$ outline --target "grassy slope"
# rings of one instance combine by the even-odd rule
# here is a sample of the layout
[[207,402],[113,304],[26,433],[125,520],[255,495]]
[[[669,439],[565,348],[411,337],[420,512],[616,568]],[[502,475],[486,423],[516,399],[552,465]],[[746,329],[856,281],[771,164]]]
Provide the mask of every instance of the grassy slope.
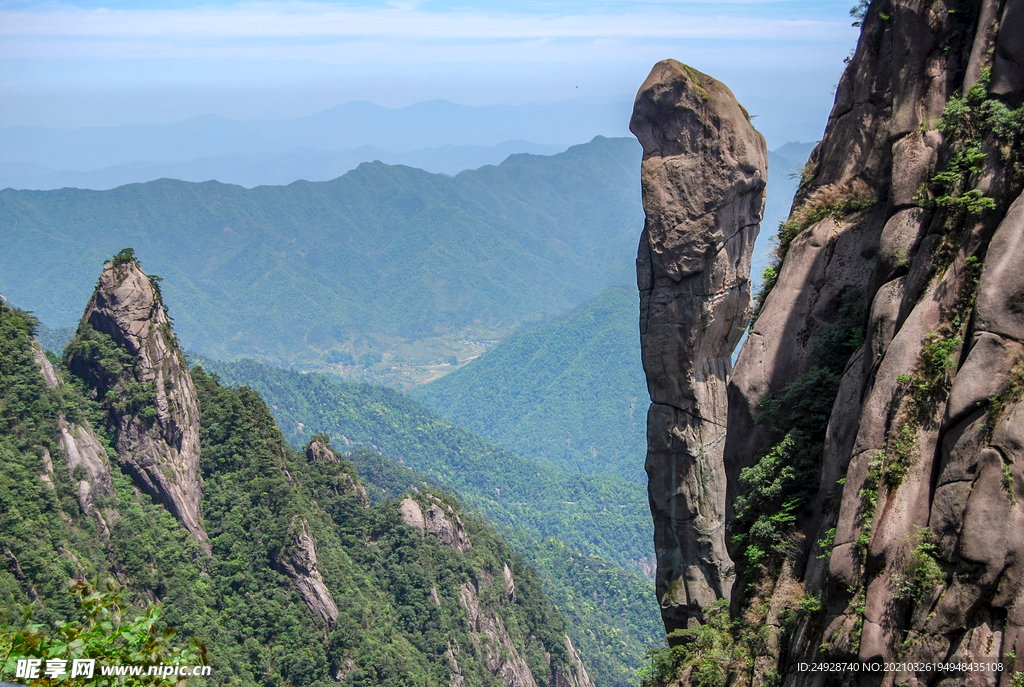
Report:
[[504,340],[479,359],[441,379],[416,389],[411,395],[436,412],[504,448],[545,463],[566,472],[613,475],[642,484],[646,482],[643,467],[646,448],[646,411],[649,401],[641,360],[637,327],[638,299],[634,287],[614,287],[558,318]]

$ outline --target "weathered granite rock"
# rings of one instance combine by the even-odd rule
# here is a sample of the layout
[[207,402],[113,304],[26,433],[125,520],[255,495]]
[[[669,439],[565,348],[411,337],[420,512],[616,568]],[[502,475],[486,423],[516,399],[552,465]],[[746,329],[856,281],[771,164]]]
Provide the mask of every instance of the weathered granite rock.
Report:
[[507,597],[511,601],[515,601],[516,599],[515,583],[513,574],[507,562],[503,564],[502,570],[505,583],[505,589]]
[[[95,436],[90,426],[69,422],[62,415],[58,420],[58,442],[67,459],[69,477],[77,483],[76,492],[82,513],[96,518],[103,538],[109,538],[109,522],[117,517],[117,512],[110,508],[101,509],[96,506],[95,497],[114,497],[114,492],[111,472],[105,449]],[[43,377],[48,386],[55,389],[63,383],[38,344],[33,344],[33,355]],[[46,471],[46,480],[53,487],[52,477],[53,469],[52,459],[47,451],[44,457],[44,464]]]
[[199,469],[199,437],[200,415],[198,400],[187,365],[174,337],[160,294],[135,260],[119,261],[115,259],[105,265],[93,295],[86,307],[80,327],[89,327],[109,336],[132,357],[131,369],[115,379],[85,351],[72,352],[67,362],[71,371],[91,384],[101,400],[111,391],[131,394],[141,390],[152,395],[151,401],[140,406],[112,407],[109,419],[115,430],[115,446],[120,464],[131,474],[137,486],[167,508],[199,541],[209,555],[210,546],[201,522],[200,507],[202,484]]
[[460,518],[450,506],[445,506],[428,494],[425,498],[430,502],[425,513],[419,503],[411,497],[404,498],[399,505],[400,513],[404,523],[415,528],[425,535],[430,535],[436,538],[441,543],[462,553],[471,545],[469,537]]
[[404,497],[399,505],[399,509],[402,520],[404,523],[416,529],[423,535],[426,531],[425,522],[422,509],[418,502],[410,497]]
[[37,342],[33,341],[33,356],[47,385],[52,388],[57,388],[63,383],[57,375],[42,349]]
[[336,624],[339,611],[331,593],[327,587],[318,566],[316,542],[312,535],[307,521],[303,518],[298,524],[294,518],[290,528],[291,546],[285,551],[276,553],[274,557],[275,567],[292,579],[301,596],[311,611],[318,616],[332,629]]
[[96,506],[95,496],[114,497],[114,492],[110,470],[105,449],[97,439],[88,425],[78,425],[61,418],[58,424],[58,441],[67,458],[69,474],[77,484],[76,490],[80,507],[84,513],[96,518],[104,537],[109,537],[109,522],[117,517],[116,512],[108,508],[101,509]]
[[581,660],[567,634],[565,637],[566,648],[570,663],[570,666],[567,670],[560,667],[555,668],[554,674],[553,687],[594,687],[593,683],[590,678]]
[[995,54],[993,59],[991,92],[1011,99],[1014,104],[1020,105],[1024,91],[1024,3],[1020,0],[1006,0],[995,47]]
[[725,545],[725,471],[722,463],[730,357],[743,332],[750,314],[750,258],[764,207],[767,164],[766,141],[751,125],[749,117],[725,85],[672,59],[658,63],[637,93],[630,128],[644,148],[641,177],[646,218],[637,258],[642,356],[652,402],[648,416],[648,453],[649,497],[654,518],[657,561],[656,587],[668,631],[702,621],[704,609],[719,598],[729,598],[735,571]]
[[[833,198],[832,211],[800,226],[729,380],[728,425],[724,458],[728,479],[727,510],[744,489],[737,476],[766,448],[770,428],[754,423],[762,397],[780,398],[787,386],[817,363],[812,353],[836,317],[836,298],[847,285],[863,293],[863,345],[849,358],[832,405],[812,493],[798,519],[781,571],[764,572],[733,605],[733,611],[789,609],[800,616],[784,637],[769,636],[754,648],[755,674],[776,670],[784,685],[821,685],[823,676],[795,669],[799,662],[885,659],[923,662],[998,659],[1020,670],[1024,648],[1024,504],[1024,279],[1019,265],[1024,243],[1024,179],[1007,165],[1012,153],[998,153],[991,131],[978,129],[988,155],[953,194],[972,190],[991,199],[985,211],[959,214],[931,201],[939,188],[931,181],[968,142],[937,123],[952,95],[965,92],[992,67],[991,95],[1016,108],[1024,101],[1024,82],[1019,79],[1022,3],[1018,0],[928,4],[915,0],[876,0],[870,5],[856,52],[840,82],[824,138],[810,158],[807,178],[796,195],[791,220],[807,219],[811,207]],[[911,670],[887,676],[846,675],[843,684],[1009,684],[1011,673],[950,676]],[[800,611],[800,595],[821,601],[818,612]],[[759,684],[759,675],[736,675],[734,684]],[[843,209],[843,202],[856,197],[873,205]]]
[[466,611],[466,619],[472,637],[483,657],[488,670],[497,677],[508,687],[536,687],[536,682],[525,660],[513,643],[501,617],[492,610],[488,610],[481,605],[476,588],[468,581],[460,586],[460,603]]

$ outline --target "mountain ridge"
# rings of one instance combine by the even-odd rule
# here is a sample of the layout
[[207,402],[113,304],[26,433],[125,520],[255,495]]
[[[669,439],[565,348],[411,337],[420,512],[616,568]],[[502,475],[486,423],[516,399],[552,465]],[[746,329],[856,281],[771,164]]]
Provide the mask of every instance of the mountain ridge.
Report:
[[643,410],[648,394],[640,359],[639,337],[634,336],[639,303],[630,286],[610,288],[570,312],[509,336],[479,358],[444,377],[414,389],[410,395],[441,415],[507,449],[568,472],[614,475],[642,484],[646,481],[641,462],[647,444]]
[[[129,243],[166,282],[167,293],[180,307],[177,326],[186,348],[223,357],[247,354],[290,364],[300,357],[313,362],[335,349],[359,356],[429,339],[427,349],[458,355],[457,340],[511,329],[518,320],[572,306],[608,284],[624,281],[630,265],[620,257],[639,214],[635,165],[639,150],[627,139],[599,139],[552,157],[531,155],[449,177],[408,168],[366,162],[336,180],[247,189],[210,182],[196,184],[167,180],[103,191],[0,191],[0,225],[12,229],[0,272],[4,294],[33,310],[49,324],[68,323],[91,282],[89,265]],[[269,318],[262,305],[269,300],[277,305]]]
[[512,139],[531,140],[543,145],[581,144],[597,135],[623,136],[626,132],[621,124],[628,111],[628,104],[590,105],[574,101],[537,105],[471,107],[440,100],[391,109],[370,103],[347,103],[308,116],[278,121],[242,121],[215,115],[202,116],[167,125],[123,125],[115,127],[87,127],[79,130],[51,129],[25,126],[0,129],[0,162],[30,163],[75,169],[93,169],[143,160],[165,163],[180,162],[214,154],[279,152],[298,147],[326,150],[368,145],[403,153],[428,147],[459,145],[493,146]]

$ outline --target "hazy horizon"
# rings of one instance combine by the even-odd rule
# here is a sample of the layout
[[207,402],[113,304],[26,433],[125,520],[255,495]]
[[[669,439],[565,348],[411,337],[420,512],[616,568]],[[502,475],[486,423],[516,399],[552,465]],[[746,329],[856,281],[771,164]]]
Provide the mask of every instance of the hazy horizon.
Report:
[[[313,115],[346,103],[365,101],[392,109],[442,99],[464,106],[547,104],[574,101],[589,104],[629,104],[654,63],[671,56],[725,82],[756,119],[754,123],[780,146],[788,125],[806,123],[820,132],[832,104],[832,91],[858,35],[848,17],[850,1],[777,0],[765,2],[731,1],[563,0],[460,4],[442,0],[374,2],[198,2],[192,0],[79,2],[0,2],[0,127],[33,126],[70,129],[131,124],[171,124],[210,114],[242,121],[286,120]],[[624,120],[617,131],[587,132],[628,136]]]

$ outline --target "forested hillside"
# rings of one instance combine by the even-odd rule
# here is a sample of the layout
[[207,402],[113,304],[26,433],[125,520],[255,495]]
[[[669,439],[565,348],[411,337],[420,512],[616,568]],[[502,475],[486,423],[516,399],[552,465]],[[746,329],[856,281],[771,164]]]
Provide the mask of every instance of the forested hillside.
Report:
[[254,356],[273,362],[301,361],[314,366],[378,365],[378,374],[394,371],[395,383],[402,381],[402,363],[430,364],[465,352],[459,341],[498,338],[529,317],[564,312],[608,286],[630,281],[635,228],[643,223],[638,191],[640,150],[633,140],[599,138],[555,156],[514,155],[498,166],[489,166],[451,176],[369,162],[333,181],[249,189],[212,182],[196,184],[164,179],[105,191],[0,191],[0,226],[6,238],[0,261],[0,291],[54,327],[75,323],[95,279],[95,265],[125,245],[132,245],[150,269],[163,277],[184,347],[217,357]]
[[[630,566],[624,567],[592,554],[588,555],[556,538],[536,539],[520,529],[504,525],[495,525],[497,532],[539,574],[545,594],[566,622],[566,631],[581,655],[585,657],[589,672],[597,685],[632,686],[636,684],[635,671],[642,667],[644,655],[648,648],[659,641],[664,630],[653,605],[653,584]],[[372,450],[356,449],[344,455],[357,468],[371,499],[376,502],[415,489],[452,490],[421,474]]]
[[638,301],[634,286],[609,289],[569,313],[504,340],[479,359],[446,376],[412,391],[412,396],[442,416],[504,448],[569,473],[613,475],[645,485],[643,464],[646,451],[646,407],[649,402],[636,329]]
[[[265,404],[253,390],[226,387],[200,369],[175,371],[178,348],[165,324],[101,333],[105,316],[163,310],[159,290],[137,296],[146,279],[128,256],[110,263],[64,360],[46,359],[33,342],[34,317],[0,304],[0,546],[9,563],[0,572],[0,615],[4,628],[21,626],[23,608],[32,603],[42,630],[78,617],[76,598],[67,592],[68,579],[115,580],[136,606],[159,602],[163,621],[207,644],[215,684],[312,685],[334,684],[399,685],[505,684],[510,673],[541,685],[567,684],[584,687],[589,681],[565,635],[565,623],[545,597],[538,577],[491,528],[461,509],[457,500],[441,491],[425,489],[409,498],[370,504],[354,467],[331,449],[324,437],[314,437],[303,452],[289,447]],[[147,480],[145,452],[160,461],[169,455],[188,461],[181,438],[198,427],[202,517],[195,533],[188,531],[188,513],[168,506],[169,486]],[[179,434],[161,443],[170,422],[178,424]],[[152,372],[165,375],[160,386],[148,381]],[[200,414],[188,409],[193,392]]]
[[[642,575],[651,571],[651,538],[646,510],[646,495],[642,486],[615,478],[566,474],[496,447],[441,418],[401,393],[383,387],[341,382],[317,374],[301,374],[246,361],[231,364],[203,361],[204,365],[232,384],[245,384],[263,395],[290,441],[302,444],[312,433],[329,432],[337,445],[349,447],[351,460],[370,484],[379,487],[384,495],[437,483],[457,491],[460,497],[498,523],[498,530],[541,575],[548,597],[569,622],[569,636],[594,667],[597,683],[632,684],[645,650],[662,635],[651,581]],[[377,453],[402,461],[400,467]]]
[[288,440],[300,445],[315,433],[329,433],[339,446],[370,448],[396,460],[443,485],[451,486],[496,522],[517,527],[538,538],[556,537],[577,549],[595,554],[624,566],[651,556],[651,532],[644,487],[612,476],[568,474],[502,449],[442,418],[409,397],[384,387],[338,381],[318,374],[302,374],[249,361],[223,363],[200,359],[201,364],[230,384],[245,384],[265,398]]

